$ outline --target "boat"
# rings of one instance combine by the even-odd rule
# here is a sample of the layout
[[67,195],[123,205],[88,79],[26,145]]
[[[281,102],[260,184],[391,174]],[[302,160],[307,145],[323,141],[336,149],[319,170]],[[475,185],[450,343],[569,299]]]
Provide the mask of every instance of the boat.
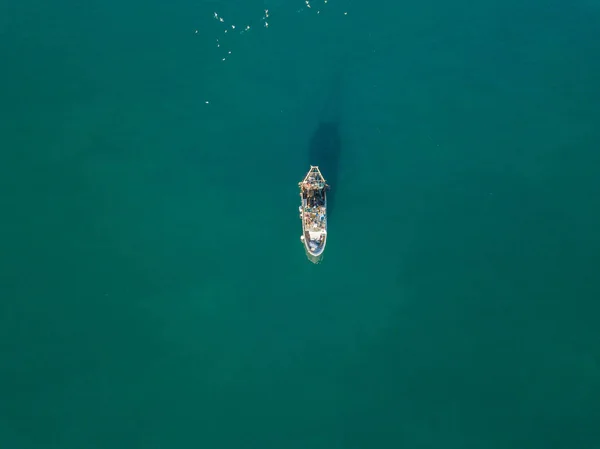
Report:
[[318,167],[311,165],[309,170],[305,177],[299,184],[300,190],[301,204],[299,208],[300,216],[302,223],[302,234],[300,238],[304,245],[309,260],[314,263],[320,263],[325,249],[327,238],[327,197],[326,193],[329,188],[325,180]]

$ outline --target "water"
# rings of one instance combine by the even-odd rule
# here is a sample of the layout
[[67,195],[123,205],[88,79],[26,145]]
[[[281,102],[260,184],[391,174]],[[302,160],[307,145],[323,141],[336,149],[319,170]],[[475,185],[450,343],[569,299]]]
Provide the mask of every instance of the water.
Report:
[[[0,338],[4,360],[0,368],[0,443],[9,448],[399,448],[599,448],[600,355],[598,258],[600,217],[596,206],[598,153],[600,10],[591,2],[392,3],[314,2],[252,1],[49,4],[32,0],[0,7],[0,30],[7,69],[2,72],[0,180],[1,222]],[[320,162],[334,197],[325,261],[316,267],[307,260],[301,245],[297,187],[315,153],[328,156]]]

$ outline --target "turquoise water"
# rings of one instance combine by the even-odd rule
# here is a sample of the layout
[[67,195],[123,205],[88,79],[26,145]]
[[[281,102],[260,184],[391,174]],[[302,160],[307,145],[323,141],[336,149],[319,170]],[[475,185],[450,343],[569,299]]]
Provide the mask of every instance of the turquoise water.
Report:
[[[0,447],[5,448],[197,448],[228,449],[457,448],[598,449],[600,413],[599,251],[600,81],[600,6],[596,1],[380,3],[334,0],[307,5],[302,1],[63,2],[59,4],[28,0],[0,6],[0,47],[6,63],[0,74],[0,207],[0,343]],[[315,267],[301,249],[297,184],[308,170],[312,153],[325,156],[335,204],[324,262]],[[315,139],[323,122],[336,125],[323,140]],[[329,157],[334,137],[339,137],[339,156]]]

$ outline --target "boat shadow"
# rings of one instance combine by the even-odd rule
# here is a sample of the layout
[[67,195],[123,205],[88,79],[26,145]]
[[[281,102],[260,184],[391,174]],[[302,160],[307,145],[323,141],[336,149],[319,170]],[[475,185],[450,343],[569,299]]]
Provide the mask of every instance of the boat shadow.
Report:
[[336,121],[320,121],[310,139],[308,156],[308,165],[317,165],[330,188],[327,194],[327,213],[330,218],[335,207],[336,192],[338,185],[339,162],[341,151],[341,140],[339,128],[339,123]]

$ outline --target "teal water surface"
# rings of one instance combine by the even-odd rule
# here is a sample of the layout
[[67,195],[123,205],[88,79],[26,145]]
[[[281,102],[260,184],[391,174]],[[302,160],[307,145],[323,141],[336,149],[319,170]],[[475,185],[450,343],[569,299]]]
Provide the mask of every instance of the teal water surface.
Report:
[[[0,5],[0,45],[5,63],[1,72],[0,229],[0,447],[9,449],[183,448],[288,449],[430,448],[441,449],[600,449],[600,305],[600,220],[598,170],[600,163],[600,5],[594,0],[534,2],[360,2],[356,0],[298,1],[283,0],[144,2],[47,2],[28,0]],[[325,259],[318,267],[307,261],[301,244],[297,184],[307,172],[315,130],[324,122],[337,125],[340,154],[328,168],[335,202]]]

